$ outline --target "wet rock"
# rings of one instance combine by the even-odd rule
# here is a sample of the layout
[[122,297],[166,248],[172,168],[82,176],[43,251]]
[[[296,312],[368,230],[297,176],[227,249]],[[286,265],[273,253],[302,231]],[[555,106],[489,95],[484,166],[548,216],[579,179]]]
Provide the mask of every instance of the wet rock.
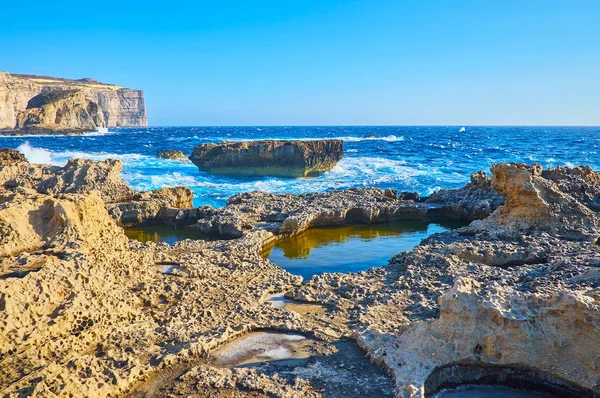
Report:
[[296,177],[312,176],[328,171],[336,165],[343,156],[343,140],[312,140],[308,141],[288,140],[265,140],[263,141],[235,142],[228,142],[209,144],[201,144],[194,148],[190,159],[200,170],[215,174],[234,175]]
[[187,156],[180,151],[176,150],[164,150],[166,151],[161,151],[157,152],[157,156],[161,158],[174,160],[187,161],[189,160]]

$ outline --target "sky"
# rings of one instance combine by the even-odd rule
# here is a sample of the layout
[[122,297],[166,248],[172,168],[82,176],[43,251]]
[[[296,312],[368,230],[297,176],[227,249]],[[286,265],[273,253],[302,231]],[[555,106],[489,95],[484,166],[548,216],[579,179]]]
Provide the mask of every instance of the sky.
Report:
[[91,77],[101,81],[144,90],[150,125],[490,125],[600,125],[600,1],[433,0],[357,1],[312,0],[246,1],[164,1],[106,0],[99,2],[33,0],[28,2],[9,1],[2,4],[3,21],[0,25],[0,71],[72,78]]

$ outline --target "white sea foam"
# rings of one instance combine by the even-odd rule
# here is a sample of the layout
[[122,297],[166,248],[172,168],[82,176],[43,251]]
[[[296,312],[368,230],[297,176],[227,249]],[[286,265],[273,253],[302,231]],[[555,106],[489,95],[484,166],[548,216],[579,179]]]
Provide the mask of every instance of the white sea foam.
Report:
[[30,163],[50,164],[54,162],[52,162],[51,152],[45,149],[41,148],[36,148],[31,146],[27,140],[26,142],[20,145],[17,149],[20,153],[21,152]]
[[406,138],[402,137],[404,136],[387,135],[389,136],[380,137],[374,136],[357,137],[347,136],[337,137],[335,138],[350,142],[375,141],[380,141],[393,142],[402,141]]

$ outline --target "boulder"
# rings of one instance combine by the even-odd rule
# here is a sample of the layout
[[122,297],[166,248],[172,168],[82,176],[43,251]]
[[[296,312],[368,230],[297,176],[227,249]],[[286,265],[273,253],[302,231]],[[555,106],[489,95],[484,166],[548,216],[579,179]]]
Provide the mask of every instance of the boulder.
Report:
[[202,171],[223,175],[252,176],[304,177],[313,176],[330,170],[343,158],[343,140],[312,140],[308,141],[290,140],[260,140],[262,141],[239,142],[226,142],[197,145],[189,159]]
[[157,156],[160,158],[175,160],[187,161],[188,159],[185,155],[185,154],[180,151],[176,150],[164,150],[166,151],[161,151],[157,152]]

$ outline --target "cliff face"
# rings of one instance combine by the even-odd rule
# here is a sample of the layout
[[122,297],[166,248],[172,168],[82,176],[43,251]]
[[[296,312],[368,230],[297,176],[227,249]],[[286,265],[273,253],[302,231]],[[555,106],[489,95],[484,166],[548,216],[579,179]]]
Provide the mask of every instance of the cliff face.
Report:
[[118,86],[100,83],[91,79],[71,80],[40,76],[19,75],[0,72],[0,130],[27,129],[70,130],[68,129],[92,130],[98,127],[124,127],[147,126],[147,121],[143,91],[123,88]]

